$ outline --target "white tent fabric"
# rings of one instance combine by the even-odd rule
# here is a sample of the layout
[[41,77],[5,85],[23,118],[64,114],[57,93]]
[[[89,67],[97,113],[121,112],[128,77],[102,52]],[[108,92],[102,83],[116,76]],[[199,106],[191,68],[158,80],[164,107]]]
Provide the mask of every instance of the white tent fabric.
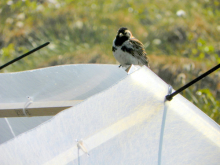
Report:
[[[93,64],[77,64],[73,65],[64,65],[28,71],[19,72],[11,73],[0,73],[0,110],[4,103],[23,103],[24,106],[27,101],[27,97],[32,98],[33,102],[56,101],[83,100],[111,86],[119,81],[123,78],[127,76],[127,74],[123,69],[119,69],[117,65]],[[20,134],[33,128],[51,118],[51,116],[45,116],[43,117],[22,117],[4,118],[0,118],[0,144]]]
[[[220,161],[220,127],[211,119],[200,110],[180,95],[175,96],[172,101],[163,103],[168,90],[168,85],[164,82],[148,68],[143,67],[128,76],[108,89],[89,98],[74,107],[68,109],[61,112],[48,121],[33,129],[20,135],[13,139],[0,145],[0,164],[33,164],[112,164],[158,164],[158,160],[163,164],[208,164],[217,165]],[[164,131],[161,131],[163,118],[165,122]],[[161,157],[158,156],[161,148]],[[84,154],[88,151],[90,156]],[[77,143],[76,139],[80,140]]]
[[77,64],[75,65],[64,65],[28,71],[11,73],[4,73],[0,74],[0,87],[1,91],[0,98],[0,103],[11,103],[26,102],[28,96],[33,98],[34,102],[43,101],[49,101],[72,100],[83,100],[108,87],[115,83],[127,75],[123,69],[119,69],[117,65],[106,65],[84,64]]

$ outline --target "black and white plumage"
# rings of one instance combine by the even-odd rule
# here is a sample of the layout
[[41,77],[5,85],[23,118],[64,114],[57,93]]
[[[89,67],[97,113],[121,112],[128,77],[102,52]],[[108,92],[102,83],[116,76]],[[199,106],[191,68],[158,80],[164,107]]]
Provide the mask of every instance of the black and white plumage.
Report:
[[133,37],[132,33],[127,29],[128,28],[123,27],[118,30],[115,40],[114,38],[112,49],[114,56],[119,63],[121,64],[119,65],[124,67],[124,66],[133,64],[136,65],[140,65],[140,66],[144,65],[148,67],[149,67],[149,64],[148,59],[146,55],[147,55],[144,48],[143,44],[140,41]]

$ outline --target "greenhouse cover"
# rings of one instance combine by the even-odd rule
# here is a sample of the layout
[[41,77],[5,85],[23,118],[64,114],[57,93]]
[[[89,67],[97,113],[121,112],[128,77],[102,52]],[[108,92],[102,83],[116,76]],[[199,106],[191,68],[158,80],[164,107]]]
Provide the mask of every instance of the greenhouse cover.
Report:
[[[113,65],[69,65],[17,73],[0,74],[0,87],[1,91],[0,98],[0,106],[11,103],[22,103],[27,110],[27,97],[32,98],[30,105],[36,102],[50,102],[74,100],[82,100],[71,108],[67,108],[41,124],[25,132],[13,138],[8,138],[8,140],[0,145],[0,164],[93,164],[168,164],[219,164],[220,160],[220,127],[211,119],[199,109],[180,95],[175,96],[172,101],[165,101],[165,97],[168,93],[168,85],[148,68],[143,67],[128,75],[121,69]],[[31,114],[24,114],[28,117],[20,117],[20,119],[34,119],[33,122],[38,121],[38,125],[41,117],[30,117]],[[26,124],[21,122],[17,126],[18,130]],[[47,74],[49,82],[54,82],[46,84],[44,79]],[[10,125],[10,118],[2,118],[2,120],[9,121],[6,126]],[[38,86],[27,83],[33,80]],[[15,85],[17,82],[17,87],[8,87],[11,83]],[[23,80],[18,78],[23,76]],[[1,133],[1,138],[5,136]]]

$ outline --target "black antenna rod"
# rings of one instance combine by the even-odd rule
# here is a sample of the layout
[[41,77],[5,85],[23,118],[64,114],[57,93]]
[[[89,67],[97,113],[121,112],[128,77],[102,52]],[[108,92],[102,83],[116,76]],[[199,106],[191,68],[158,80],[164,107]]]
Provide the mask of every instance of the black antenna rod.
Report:
[[171,101],[173,97],[187,88],[200,80],[210,74],[216,70],[220,68],[220,64],[218,64],[218,65],[214,67],[198,77],[193,80],[177,90],[171,94],[170,95],[166,95],[166,100],[170,101],[170,99]]
[[16,58],[11,61],[10,61],[7,63],[1,66],[0,65],[0,70],[15,62],[23,58],[36,51],[48,45],[50,42],[46,42],[45,44],[41,45],[38,47],[20,56]]

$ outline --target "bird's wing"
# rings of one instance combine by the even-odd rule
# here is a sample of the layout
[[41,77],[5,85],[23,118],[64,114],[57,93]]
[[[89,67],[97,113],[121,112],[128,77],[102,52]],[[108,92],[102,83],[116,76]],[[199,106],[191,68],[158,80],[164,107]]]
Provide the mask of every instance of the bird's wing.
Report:
[[138,59],[145,65],[148,67],[149,67],[149,62],[147,57],[147,53],[145,51],[144,46],[140,41],[135,38],[131,38],[130,40],[129,38],[129,43],[133,49],[133,51],[131,51],[131,54]]

